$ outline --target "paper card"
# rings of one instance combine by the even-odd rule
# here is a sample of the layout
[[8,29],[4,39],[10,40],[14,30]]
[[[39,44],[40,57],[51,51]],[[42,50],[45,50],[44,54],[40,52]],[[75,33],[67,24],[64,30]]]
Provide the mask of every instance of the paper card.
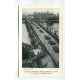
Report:
[[54,78],[56,77],[57,78],[64,79],[64,48],[63,41],[64,43],[63,36],[64,35],[63,32],[64,28],[63,23],[64,25],[63,20],[64,18],[63,13],[64,9],[63,4],[63,0],[60,1],[56,0],[23,0],[19,2],[18,7],[18,35],[19,33],[18,40],[18,46],[19,44],[18,50],[19,48],[18,57],[18,76],[21,77],[29,77],[33,76],[37,77],[44,76],[50,76]]

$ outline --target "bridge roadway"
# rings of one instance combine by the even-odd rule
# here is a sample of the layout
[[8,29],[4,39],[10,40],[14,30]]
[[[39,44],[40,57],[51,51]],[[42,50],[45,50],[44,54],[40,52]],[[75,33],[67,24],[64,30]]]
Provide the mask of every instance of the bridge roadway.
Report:
[[31,22],[32,21],[28,20],[27,19],[28,23],[31,23],[30,24],[33,28],[36,33],[41,41],[45,46],[47,50],[48,51],[50,56],[51,56],[52,60],[54,60],[57,66],[59,66],[59,54],[54,51],[53,47],[54,45],[49,44],[49,42],[46,38],[45,40],[45,36],[49,37],[51,41],[55,42],[57,47],[59,47],[59,45],[53,37],[42,28],[37,24],[35,22]]
[[[36,47],[36,49],[40,48],[38,46],[42,47],[41,48],[42,53],[41,53],[31,59],[35,61],[37,58],[39,60],[40,59],[42,63],[42,65],[43,65],[47,64],[46,68],[56,68],[60,66],[57,66],[55,62],[49,54],[47,50],[46,49],[46,48],[39,38],[38,36],[29,22],[28,23],[26,19],[26,22],[25,22],[27,30],[28,30],[31,42],[31,46],[32,46],[34,50],[35,48],[35,44],[37,44]],[[33,44],[33,42],[34,42],[34,43]]]
[[58,36],[53,34],[46,29],[43,24],[39,23],[40,27],[42,28],[54,38],[57,42],[59,45],[59,37]]

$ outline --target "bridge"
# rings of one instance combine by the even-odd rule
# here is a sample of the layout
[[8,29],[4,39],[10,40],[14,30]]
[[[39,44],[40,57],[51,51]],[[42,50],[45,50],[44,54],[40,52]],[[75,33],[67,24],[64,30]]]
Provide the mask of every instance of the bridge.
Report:
[[26,17],[24,22],[26,25],[26,29],[28,30],[30,38],[31,38],[31,45],[34,51],[34,49],[40,49],[42,51],[39,55],[38,53],[36,57],[33,57],[33,60],[40,59],[38,58],[42,59],[42,63],[43,62],[47,59],[45,58],[49,58],[50,62],[52,62],[52,66],[57,68],[58,66],[59,68],[59,40],[53,35],[49,33],[51,32],[49,32],[45,29],[44,29],[43,25],[40,25],[35,22],[29,18]]

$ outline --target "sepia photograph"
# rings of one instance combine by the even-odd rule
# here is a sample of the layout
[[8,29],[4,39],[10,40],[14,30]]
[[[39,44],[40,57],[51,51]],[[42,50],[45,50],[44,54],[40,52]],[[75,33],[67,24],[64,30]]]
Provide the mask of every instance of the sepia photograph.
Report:
[[53,11],[47,10],[37,10],[39,11],[35,10],[33,11],[24,9],[22,12],[22,68],[59,68],[59,12],[55,12],[53,9]]

